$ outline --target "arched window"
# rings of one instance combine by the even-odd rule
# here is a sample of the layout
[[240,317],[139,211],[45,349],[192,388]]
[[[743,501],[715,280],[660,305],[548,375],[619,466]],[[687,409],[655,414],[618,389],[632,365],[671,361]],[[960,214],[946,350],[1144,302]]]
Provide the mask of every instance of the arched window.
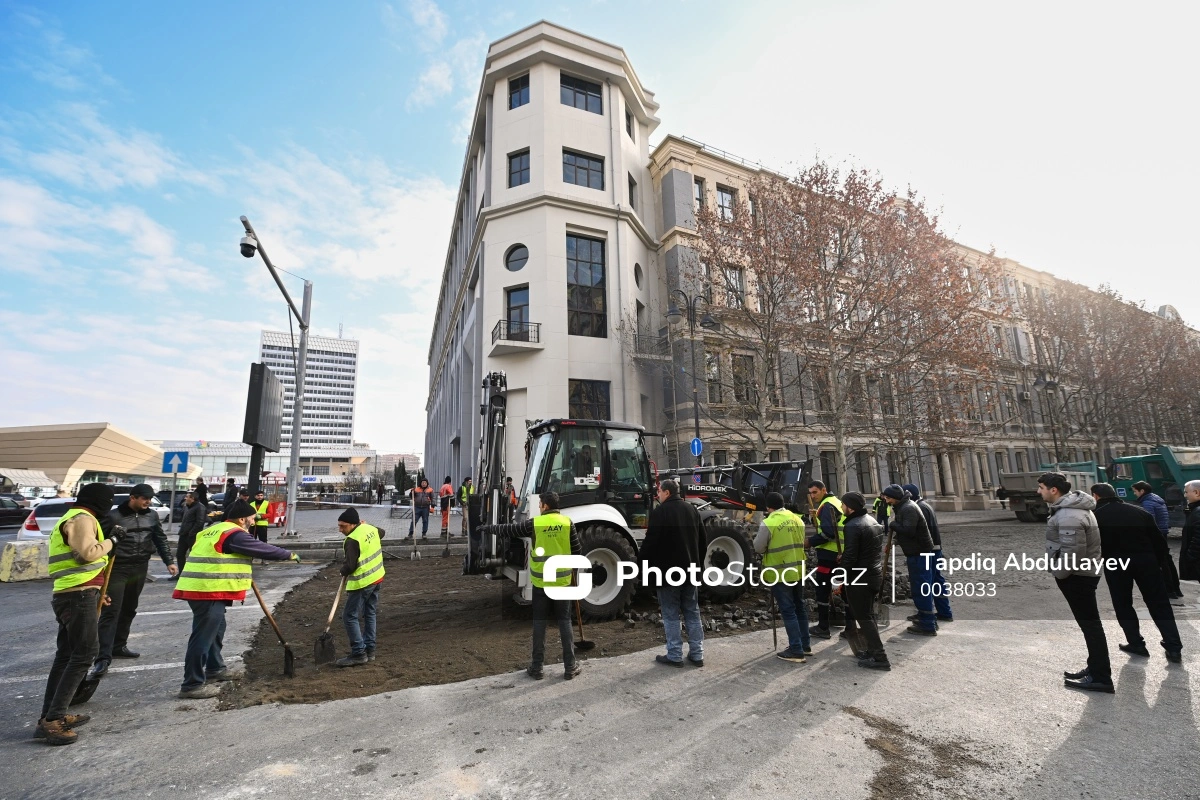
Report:
[[518,271],[523,268],[528,260],[529,255],[528,250],[524,245],[518,244],[510,248],[505,257],[505,265],[508,270],[514,272]]

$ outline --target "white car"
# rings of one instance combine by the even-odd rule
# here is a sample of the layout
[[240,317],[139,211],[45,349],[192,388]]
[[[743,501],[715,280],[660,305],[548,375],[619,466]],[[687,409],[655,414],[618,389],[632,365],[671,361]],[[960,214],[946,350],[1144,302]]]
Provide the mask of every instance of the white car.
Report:
[[[49,537],[58,521],[74,504],[74,498],[54,498],[44,501],[33,509],[18,532],[17,539],[43,539]],[[151,507],[157,514],[161,523],[165,525],[170,510],[156,498],[151,498]],[[127,499],[127,495],[117,495],[113,506],[114,510]]]

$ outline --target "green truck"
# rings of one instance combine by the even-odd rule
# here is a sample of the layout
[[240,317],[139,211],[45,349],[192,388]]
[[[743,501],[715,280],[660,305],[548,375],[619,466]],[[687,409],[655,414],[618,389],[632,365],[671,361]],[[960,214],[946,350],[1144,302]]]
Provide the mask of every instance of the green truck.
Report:
[[1118,496],[1131,503],[1137,499],[1131,485],[1142,480],[1150,484],[1154,492],[1163,498],[1170,510],[1172,527],[1182,527],[1186,509],[1183,492],[1184,485],[1190,480],[1200,480],[1200,447],[1182,447],[1158,446],[1151,454],[1116,458],[1110,466],[1111,482],[1116,489]]
[[1037,472],[1001,473],[1001,485],[1007,494],[1006,498],[1016,515],[1017,519],[1023,522],[1044,522],[1049,516],[1049,508],[1037,492],[1037,480],[1043,473],[1055,471],[1063,473],[1074,489],[1087,492],[1093,484],[1107,481],[1107,472],[1094,461],[1069,463],[1043,464]]

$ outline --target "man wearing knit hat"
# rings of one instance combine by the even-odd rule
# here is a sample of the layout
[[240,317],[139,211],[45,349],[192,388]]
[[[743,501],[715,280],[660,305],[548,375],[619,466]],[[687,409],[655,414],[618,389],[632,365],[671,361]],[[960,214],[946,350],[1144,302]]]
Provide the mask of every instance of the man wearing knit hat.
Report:
[[73,728],[83,725],[90,719],[89,715],[68,714],[67,709],[99,650],[98,629],[98,611],[99,597],[114,540],[104,536],[98,520],[107,516],[112,503],[113,489],[103,484],[93,483],[81,488],[73,507],[60,518],[49,537],[49,575],[54,579],[52,605],[58,625],[57,648],[53,664],[47,681],[41,716],[35,732],[35,738],[44,739],[51,745],[72,744],[78,739]]
[[[342,618],[352,652],[335,663],[340,667],[356,666],[375,660],[376,638],[376,613],[380,586],[385,574],[381,541],[386,531],[361,522],[357,509],[350,507],[338,517],[338,530],[345,536],[344,549],[345,557],[341,572],[346,581],[346,600]],[[364,620],[360,628],[360,614]]]
[[249,503],[239,500],[230,507],[228,520],[214,525],[198,533],[173,594],[174,599],[187,600],[193,615],[192,626],[184,661],[184,679],[178,696],[185,699],[199,699],[215,697],[221,692],[217,684],[231,679],[222,656],[222,646],[225,629],[225,609],[235,601],[242,601],[251,585],[253,559],[300,562],[299,556],[281,548],[260,541],[250,532],[256,513]]
[[882,584],[882,568],[884,541],[883,527],[866,510],[866,498],[859,492],[850,492],[840,497],[847,514],[844,529],[844,547],[841,563],[847,582],[842,589],[848,604],[852,609],[855,621],[861,630],[866,644],[865,650],[858,658],[859,666],[884,671],[890,670],[890,663],[871,613],[872,603]]
[[932,576],[932,557],[935,550],[927,522],[921,511],[901,485],[891,484],[882,491],[883,496],[893,512],[893,518],[890,524],[896,542],[901,548],[905,556],[910,580],[910,591],[920,619],[905,630],[912,635],[937,636],[937,625],[933,599]]

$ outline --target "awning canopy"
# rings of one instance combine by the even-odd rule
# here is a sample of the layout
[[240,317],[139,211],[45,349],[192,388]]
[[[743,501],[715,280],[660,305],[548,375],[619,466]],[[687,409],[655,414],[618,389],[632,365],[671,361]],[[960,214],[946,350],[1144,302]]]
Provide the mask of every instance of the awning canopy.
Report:
[[49,478],[44,472],[37,470],[0,467],[0,475],[16,485],[26,487],[50,488],[57,486],[56,482]]

